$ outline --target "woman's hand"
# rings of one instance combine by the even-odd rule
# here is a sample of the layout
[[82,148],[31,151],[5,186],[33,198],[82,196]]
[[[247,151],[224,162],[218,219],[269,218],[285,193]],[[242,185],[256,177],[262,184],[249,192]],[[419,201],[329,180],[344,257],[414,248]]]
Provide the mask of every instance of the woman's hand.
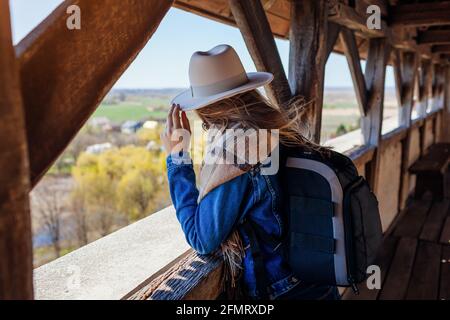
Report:
[[164,131],[161,135],[161,139],[164,148],[168,154],[178,154],[182,151],[183,153],[188,152],[190,143],[191,134],[191,130],[189,121],[185,112],[181,110],[180,106],[173,104],[170,109],[167,117],[166,126]]

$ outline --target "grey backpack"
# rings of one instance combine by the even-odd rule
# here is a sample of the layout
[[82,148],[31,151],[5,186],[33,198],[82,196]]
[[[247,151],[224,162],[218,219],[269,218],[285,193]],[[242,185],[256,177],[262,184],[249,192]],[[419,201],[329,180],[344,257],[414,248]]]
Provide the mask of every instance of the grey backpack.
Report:
[[331,150],[324,153],[304,148],[283,149],[281,168],[281,182],[288,221],[287,254],[290,266],[299,279],[309,282],[328,285],[351,286],[357,294],[357,284],[366,279],[366,270],[373,262],[382,239],[382,230],[378,207],[378,201],[364,178],[360,176],[351,160],[347,157]]

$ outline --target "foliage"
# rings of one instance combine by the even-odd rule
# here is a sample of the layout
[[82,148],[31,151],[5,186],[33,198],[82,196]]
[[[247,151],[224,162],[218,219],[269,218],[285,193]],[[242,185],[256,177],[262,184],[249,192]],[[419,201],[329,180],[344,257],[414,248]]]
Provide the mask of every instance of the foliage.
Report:
[[165,168],[164,164],[165,156],[159,152],[152,152],[143,147],[132,146],[112,149],[97,155],[82,153],[72,171],[73,176],[76,182],[74,193],[83,198],[87,211],[91,214],[100,215],[102,224],[106,224],[104,228],[108,227],[108,223],[105,219],[112,216],[121,215],[125,217],[127,221],[134,221],[143,217],[158,209],[153,205],[159,201],[160,191],[167,189],[164,176]]

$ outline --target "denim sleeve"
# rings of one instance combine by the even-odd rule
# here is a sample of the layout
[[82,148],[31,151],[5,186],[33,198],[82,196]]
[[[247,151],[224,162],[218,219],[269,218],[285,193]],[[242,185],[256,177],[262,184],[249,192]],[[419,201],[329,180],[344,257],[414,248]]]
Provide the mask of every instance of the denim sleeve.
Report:
[[176,214],[189,245],[201,254],[208,254],[214,252],[228,236],[236,223],[244,213],[246,205],[243,206],[243,199],[247,203],[252,201],[250,192],[251,184],[246,174],[240,176],[230,181],[219,186],[207,194],[198,205],[197,200],[199,193],[196,186],[195,175],[192,164],[181,161],[175,161],[170,155],[167,159],[168,177],[170,192],[173,203],[176,210]]

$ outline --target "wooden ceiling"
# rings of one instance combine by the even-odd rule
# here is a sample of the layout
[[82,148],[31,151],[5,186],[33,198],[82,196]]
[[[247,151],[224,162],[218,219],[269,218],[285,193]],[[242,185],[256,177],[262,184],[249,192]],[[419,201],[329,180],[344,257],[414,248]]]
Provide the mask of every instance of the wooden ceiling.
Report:
[[[399,49],[420,52],[422,58],[431,59],[435,62],[448,63],[450,52],[450,1],[403,0],[399,1],[393,0],[329,0],[329,21],[356,31],[357,44],[362,58],[366,58],[368,38],[381,37],[388,37],[391,45]],[[229,6],[228,0],[176,0],[173,6],[232,26],[236,25]],[[263,4],[272,31],[275,37],[283,39],[289,39],[290,21],[290,0],[261,0]],[[367,15],[366,11],[368,6],[375,4],[381,9],[382,23],[382,30],[372,30],[366,27]],[[334,48],[335,52],[342,53],[343,49],[339,39]]]

